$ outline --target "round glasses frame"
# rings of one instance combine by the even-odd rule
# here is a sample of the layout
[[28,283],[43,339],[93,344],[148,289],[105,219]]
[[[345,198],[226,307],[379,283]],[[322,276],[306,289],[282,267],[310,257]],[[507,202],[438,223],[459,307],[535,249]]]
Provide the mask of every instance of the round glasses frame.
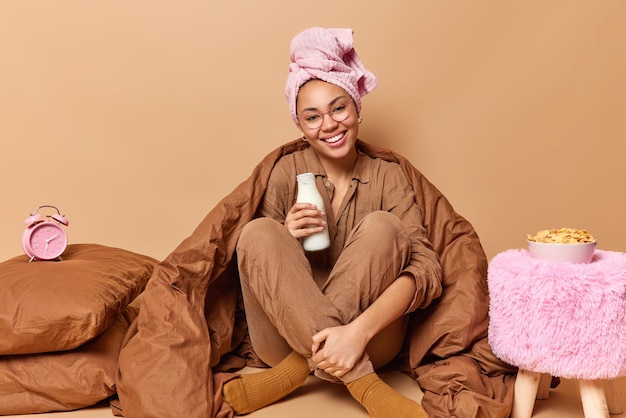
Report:
[[306,111],[304,115],[296,115],[296,117],[310,129],[315,130],[321,128],[324,122],[324,118],[327,114],[334,121],[338,123],[345,121],[350,117],[350,102],[334,105],[332,109],[323,112],[315,111]]

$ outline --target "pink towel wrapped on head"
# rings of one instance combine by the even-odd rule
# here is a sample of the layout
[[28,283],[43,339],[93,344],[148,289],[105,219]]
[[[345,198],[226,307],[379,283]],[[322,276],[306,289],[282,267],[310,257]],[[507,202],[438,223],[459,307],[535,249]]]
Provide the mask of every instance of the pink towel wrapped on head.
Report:
[[336,85],[342,88],[352,97],[360,114],[361,107],[361,97],[373,90],[377,84],[377,79],[372,73],[365,69],[353,47],[353,29],[330,29],[315,27],[306,30],[298,34],[293,38],[290,49],[291,64],[285,90],[285,94],[290,106],[290,112],[294,123],[299,124],[296,115],[296,100],[299,89],[306,82],[312,79],[319,79]]

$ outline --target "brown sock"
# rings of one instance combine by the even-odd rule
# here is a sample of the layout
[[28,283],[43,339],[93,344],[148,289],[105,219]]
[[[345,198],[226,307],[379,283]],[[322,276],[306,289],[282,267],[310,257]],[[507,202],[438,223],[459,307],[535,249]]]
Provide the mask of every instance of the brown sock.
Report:
[[248,414],[273,403],[286,396],[303,384],[310,372],[307,360],[298,353],[294,351],[273,368],[256,373],[244,374],[226,383],[223,389],[223,394],[226,402],[228,402],[237,414]]
[[347,384],[346,385],[352,396],[364,407],[372,418],[428,418],[428,415],[419,403],[405,397],[388,385],[374,372]]

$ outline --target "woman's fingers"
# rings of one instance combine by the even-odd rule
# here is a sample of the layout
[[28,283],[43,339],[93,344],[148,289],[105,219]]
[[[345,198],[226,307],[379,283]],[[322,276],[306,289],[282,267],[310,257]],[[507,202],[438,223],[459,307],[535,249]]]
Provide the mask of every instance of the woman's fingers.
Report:
[[296,203],[287,214],[285,219],[284,226],[288,229],[292,236],[298,239],[305,237],[323,230],[326,224],[324,220],[325,214],[324,212],[318,210],[316,206],[308,203]]
[[[333,327],[322,330],[312,337],[313,342],[312,347],[312,359],[318,368],[333,376],[340,378],[352,369],[354,365],[352,358],[354,354],[341,348],[344,344],[338,342],[338,337],[342,334],[345,327]],[[329,338],[339,344],[333,349],[325,347],[329,344]]]
[[325,329],[313,335],[312,340],[313,341],[312,348],[312,357],[315,362],[315,357],[320,349],[323,347],[323,344],[327,337],[328,333],[329,332]]

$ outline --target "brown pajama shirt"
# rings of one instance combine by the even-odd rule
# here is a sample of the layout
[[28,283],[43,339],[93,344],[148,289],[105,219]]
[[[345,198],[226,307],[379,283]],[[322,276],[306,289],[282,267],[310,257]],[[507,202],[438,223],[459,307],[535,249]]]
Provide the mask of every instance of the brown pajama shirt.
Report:
[[[312,335],[325,328],[349,323],[372,304],[401,273],[408,273],[416,279],[417,290],[407,313],[426,306],[441,293],[441,269],[438,257],[427,240],[421,211],[415,203],[414,194],[399,165],[359,153],[351,184],[337,214],[326,212],[331,244],[329,249],[317,252],[305,252],[282,224],[287,213],[295,202],[297,192],[296,173],[313,172],[327,208],[331,207],[330,202],[334,189],[316,155],[310,148],[283,156],[274,167],[257,218],[244,227],[237,246],[238,260],[250,337],[258,356],[268,364],[274,365],[294,349],[309,359],[311,353]],[[373,341],[352,371],[341,379],[347,382],[359,378],[391,360],[399,351],[403,341],[405,318],[401,318],[378,335],[384,343]],[[316,369],[317,376],[329,380],[336,379]]]

